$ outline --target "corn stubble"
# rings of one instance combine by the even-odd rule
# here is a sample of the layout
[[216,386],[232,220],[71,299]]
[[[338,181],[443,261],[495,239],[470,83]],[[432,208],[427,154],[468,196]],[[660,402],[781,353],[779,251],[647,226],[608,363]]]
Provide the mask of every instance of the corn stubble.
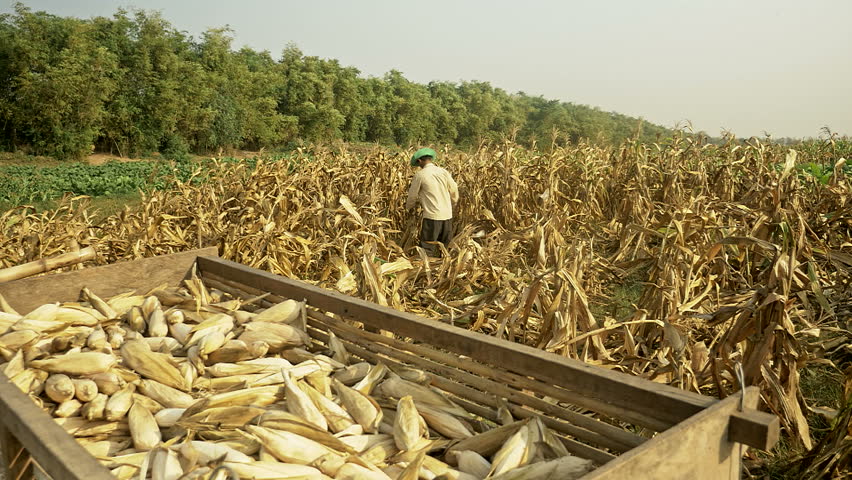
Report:
[[[476,435],[470,425],[477,418],[437,391],[403,379],[385,365],[362,362],[346,351],[343,343],[330,342],[327,351],[311,351],[315,346],[296,320],[307,306],[300,302],[285,301],[249,316],[241,314],[240,301],[201,304],[211,294],[201,282],[193,282],[194,290],[171,289],[171,295],[183,297],[178,303],[196,307],[159,314],[161,306],[153,292],[141,298],[140,316],[148,319],[144,329],[136,324],[134,306],[122,313],[106,308],[117,299],[97,300],[103,318],[78,335],[88,340],[93,333],[111,329],[122,341],[104,354],[105,343],[84,341],[79,347],[52,340],[62,332],[46,329],[16,348],[7,348],[10,361],[3,368],[32,373],[43,381],[16,384],[55,417],[57,422],[119,479],[150,479],[226,478],[210,476],[218,466],[242,479],[415,479],[443,477],[461,479],[501,478],[514,470],[539,464],[542,472],[556,471],[550,463],[570,456],[567,451],[552,450],[536,456],[532,452],[541,451],[532,435],[518,436],[539,423],[520,422],[516,430],[496,426]],[[288,328],[274,330],[261,357],[228,354],[235,362],[216,363],[192,356],[210,335],[236,340],[268,323]],[[151,320],[178,319],[197,335],[186,335],[181,341],[150,328]],[[37,358],[19,364],[28,345],[48,340],[50,347]],[[572,457],[577,472],[559,478],[576,478],[593,468],[590,460]],[[465,451],[448,453],[454,439],[465,439]],[[38,314],[45,323],[56,309],[43,309]],[[249,351],[248,343],[230,344],[231,350]],[[83,297],[88,302],[98,297],[88,289]],[[411,378],[429,378],[424,374],[406,373]],[[174,348],[162,342],[166,338],[178,344]],[[242,324],[232,321],[236,316],[246,317]],[[490,447],[495,441],[503,445],[498,450]]]
[[[400,309],[693,391],[724,397],[737,391],[736,364],[742,364],[747,383],[760,386],[769,410],[779,415],[791,442],[807,449],[815,444],[805,415],[812,409],[801,392],[799,369],[813,361],[842,371],[848,367],[852,286],[852,224],[848,212],[852,189],[841,158],[814,157],[755,139],[712,145],[681,135],[664,144],[644,144],[551,146],[543,154],[509,142],[484,144],[473,152],[441,151],[439,160],[458,180],[462,199],[455,214],[456,238],[442,262],[431,261],[415,248],[417,221],[402,210],[411,172],[404,159],[381,149],[355,151],[348,145],[301,150],[288,164],[263,159],[251,170],[247,164],[223,165],[210,182],[177,184],[173,190],[145,195],[141,205],[96,221],[85,198],[68,198],[55,210],[39,213],[27,206],[0,213],[0,225],[7,226],[0,247],[0,268],[95,244],[101,263],[182,251],[202,245],[218,245],[224,258]],[[36,315],[0,336],[0,349],[11,352],[32,341],[45,326]],[[131,330],[145,333],[149,317],[134,300],[109,300],[106,306],[131,317]],[[96,301],[86,311],[66,312],[68,327],[90,326],[110,312]],[[244,361],[245,351],[234,337],[208,356],[215,363]],[[43,389],[43,371],[27,368],[12,378],[17,385]],[[809,162],[827,165],[831,175],[822,183],[801,174],[796,165]],[[158,295],[169,324],[168,309],[186,300],[161,291]],[[0,315],[0,329],[18,322],[19,316]],[[266,340],[249,331],[242,341],[248,346]],[[234,316],[240,326],[255,314],[244,312]],[[292,303],[276,314],[267,317],[289,318]],[[287,347],[274,337],[271,352]],[[334,374],[343,381],[357,369]],[[80,342],[68,335],[58,342]]]

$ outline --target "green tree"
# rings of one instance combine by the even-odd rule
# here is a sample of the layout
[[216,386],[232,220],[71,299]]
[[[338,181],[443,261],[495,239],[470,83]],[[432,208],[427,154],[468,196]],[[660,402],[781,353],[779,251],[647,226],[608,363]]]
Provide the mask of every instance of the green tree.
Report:
[[74,19],[65,19],[41,12],[34,13],[20,4],[16,4],[16,15],[5,17],[3,32],[4,37],[12,33],[11,38],[3,38],[4,48],[5,77],[9,83],[2,99],[5,121],[10,123],[16,141],[30,146],[35,153],[55,156],[59,158],[74,158],[90,153],[98,136],[104,111],[104,102],[116,87],[109,75],[114,68],[115,60],[108,50],[96,44],[91,25]]

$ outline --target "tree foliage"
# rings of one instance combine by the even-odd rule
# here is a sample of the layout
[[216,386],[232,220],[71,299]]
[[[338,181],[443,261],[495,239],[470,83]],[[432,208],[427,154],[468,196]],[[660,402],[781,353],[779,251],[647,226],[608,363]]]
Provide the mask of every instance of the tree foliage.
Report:
[[414,83],[394,69],[380,78],[362,76],[357,69],[340,65],[337,60],[307,56],[294,45],[285,46],[279,58],[247,48],[234,51],[232,33],[226,28],[210,29],[196,39],[178,30],[157,13],[120,9],[110,18],[98,17],[87,20],[54,16],[16,4],[15,13],[0,16],[0,145],[5,149],[72,159],[96,150],[133,157],[158,151],[177,160],[192,152],[199,154],[224,150],[271,148],[291,143],[339,140],[404,145],[430,143],[469,145],[509,135],[523,143],[544,146],[571,143],[584,139],[615,143],[633,137],[651,141],[671,131],[633,118],[589,107],[517,93],[512,94],[481,81]]

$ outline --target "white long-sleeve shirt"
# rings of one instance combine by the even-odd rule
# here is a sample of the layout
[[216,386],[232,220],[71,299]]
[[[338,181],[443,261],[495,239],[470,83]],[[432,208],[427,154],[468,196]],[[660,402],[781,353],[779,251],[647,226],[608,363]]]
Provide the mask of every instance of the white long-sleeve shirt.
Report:
[[432,163],[428,163],[414,175],[408,194],[406,209],[414,208],[418,199],[423,209],[423,217],[432,220],[447,220],[453,217],[452,205],[459,200],[458,186],[447,170]]

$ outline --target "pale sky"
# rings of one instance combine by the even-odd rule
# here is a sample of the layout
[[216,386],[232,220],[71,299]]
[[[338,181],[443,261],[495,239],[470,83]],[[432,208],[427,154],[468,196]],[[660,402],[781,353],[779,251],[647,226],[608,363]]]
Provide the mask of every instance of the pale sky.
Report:
[[[160,11],[173,26],[198,38],[207,28],[230,26],[234,31],[236,49],[246,45],[256,50],[269,50],[277,60],[287,43],[293,42],[307,55],[338,59],[342,65],[356,67],[365,76],[381,76],[393,68],[415,82],[480,80],[513,93],[518,91],[637,116],[668,127],[690,121],[694,129],[718,135],[725,129],[739,136],[816,137],[824,125],[841,134],[852,135],[852,0],[629,0],[571,1],[435,0],[415,2],[406,0],[303,0],[299,1],[269,0],[26,0],[28,7],[62,16],[111,16],[120,6]],[[10,12],[14,2],[0,0],[0,13]]]

